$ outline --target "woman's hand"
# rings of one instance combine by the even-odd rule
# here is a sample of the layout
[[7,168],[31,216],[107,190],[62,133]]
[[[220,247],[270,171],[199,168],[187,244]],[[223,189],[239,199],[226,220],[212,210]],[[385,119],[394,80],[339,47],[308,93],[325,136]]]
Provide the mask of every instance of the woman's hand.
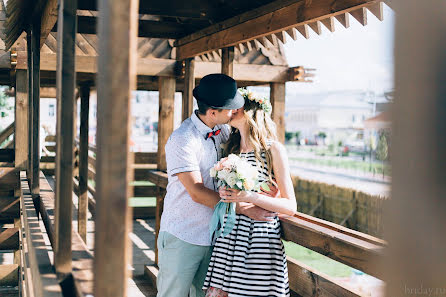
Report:
[[250,191],[242,191],[234,189],[222,187],[219,189],[219,193],[222,202],[228,202],[226,203],[233,202],[248,202],[252,203],[254,199],[254,193]]

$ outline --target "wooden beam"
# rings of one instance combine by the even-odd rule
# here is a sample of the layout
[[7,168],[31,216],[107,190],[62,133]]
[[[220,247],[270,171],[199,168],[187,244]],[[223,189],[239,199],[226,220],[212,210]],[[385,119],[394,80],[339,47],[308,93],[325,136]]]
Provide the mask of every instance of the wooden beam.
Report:
[[305,37],[303,38],[309,39],[310,35],[309,34],[309,28],[308,30],[309,26],[306,24],[302,24],[304,25],[299,26],[298,25],[295,29]]
[[28,180],[31,185],[32,176],[31,171],[32,173],[32,142],[33,138],[32,136],[33,114],[33,73],[32,69],[33,65],[32,60],[32,49],[31,44],[32,34],[32,30],[28,30],[26,38],[27,38],[27,51],[25,56],[23,60],[25,60],[27,64],[27,67],[23,69],[27,70],[28,84],[28,153],[27,174]]
[[[194,27],[190,28],[190,26],[176,22],[170,21],[139,20],[138,31],[138,37],[151,38],[176,39],[186,34],[194,29]],[[97,34],[97,18],[92,16],[78,16],[78,29],[77,33],[84,34]],[[57,31],[55,26],[52,31],[54,32]]]
[[20,249],[19,244],[19,228],[1,228],[0,231],[0,250],[18,250]]
[[78,205],[78,232],[80,236],[85,243],[87,242],[87,223],[88,201],[88,153],[89,149],[88,146],[89,124],[89,104],[90,88],[87,84],[80,87],[81,109],[80,115],[79,158],[79,182]]
[[18,286],[19,282],[19,265],[15,264],[3,264],[1,265],[0,266],[0,286]]
[[365,7],[361,7],[361,8],[354,10],[350,11],[350,13],[360,24],[364,26],[367,25],[367,11]]
[[328,222],[318,219],[313,218],[310,216],[299,213],[293,217],[287,216],[281,216],[281,222],[283,230],[283,239],[294,242],[328,257],[371,275],[383,279],[384,272],[378,268],[378,264],[382,259],[384,250],[386,245],[383,241],[368,235]]
[[272,117],[276,125],[277,129],[277,137],[280,142],[284,143],[285,139],[285,83],[270,83],[270,96],[272,107]]
[[[159,110],[158,133],[158,154],[157,169],[163,171],[167,171],[166,156],[164,148],[170,135],[173,131],[174,125],[174,110],[175,88],[175,78],[159,78]],[[156,239],[157,241],[160,225],[161,216],[163,209],[163,196],[159,190],[156,202],[156,222],[155,231]],[[155,248],[155,262],[158,263],[158,250],[156,245]]]
[[57,38],[60,58],[59,56],[57,67],[57,122],[56,141],[57,145],[56,164],[55,223],[54,262],[55,269],[58,274],[66,275],[72,271],[72,218],[73,168],[74,134],[74,120],[75,86],[76,77],[75,70],[75,51],[76,29],[76,1],[61,0],[59,6],[58,29],[58,34]]
[[27,74],[26,70],[16,70],[15,99],[15,117],[14,122],[15,126],[14,128],[15,132],[14,136],[15,144],[15,167],[21,170],[26,170],[27,166],[26,162],[28,157],[28,120],[29,112],[27,84]]
[[[180,18],[187,18],[208,20],[213,18],[219,14],[218,6],[216,7],[211,2],[196,0],[192,0],[185,4],[172,1],[161,1],[153,0],[151,1],[147,0],[141,2],[139,8],[139,14],[145,14],[157,16]],[[79,0],[78,9],[81,10],[98,10],[98,5],[96,1],[84,0]]]
[[31,42],[32,70],[32,132],[31,136],[32,140],[32,148],[31,153],[32,157],[31,180],[31,191],[34,199],[38,199],[39,191],[40,151],[40,142],[39,138],[40,132],[40,22],[34,23],[32,27]]
[[95,276],[94,283],[94,296],[113,296],[120,297],[127,296],[127,280],[129,276],[129,267],[131,255],[131,245],[128,235],[131,228],[131,215],[128,202],[131,192],[129,182],[133,179],[133,175],[129,169],[132,162],[129,152],[130,118],[132,92],[136,86],[137,22],[139,1],[135,0],[125,1],[117,1],[99,0],[98,37],[99,45],[98,69],[97,90],[98,103],[97,118],[97,152],[96,175],[96,194],[95,251],[93,272]]
[[21,240],[23,248],[22,255],[25,288],[27,292],[26,296],[34,296],[63,297],[62,291],[50,260],[47,246],[44,239],[42,230],[39,224],[39,218],[34,207],[25,172],[20,172],[20,180],[22,192],[21,199],[21,207],[23,211],[21,223],[24,231],[21,235]]
[[300,296],[314,296],[315,292],[320,292],[326,296],[336,296],[355,297],[364,296],[364,293],[360,292],[348,287],[342,282],[336,279],[318,271],[311,267],[297,260],[287,257],[287,261],[289,280],[290,289],[295,292]]
[[256,9],[211,26],[200,31],[180,39],[176,43],[177,47],[177,59],[182,60],[189,57],[199,55],[217,49],[235,45],[241,42],[245,42],[252,39],[256,39],[301,25],[316,22],[328,17],[354,10],[362,9],[365,5],[377,2],[376,0],[346,0],[333,2],[332,0],[314,0],[310,2],[306,1],[287,1],[276,1]]
[[384,3],[382,2],[376,2],[378,3],[374,3],[368,6],[367,5],[367,9],[381,21],[385,20],[384,19],[383,13],[384,7],[383,9]]
[[166,157],[164,147],[169,137],[173,131],[174,125],[174,119],[175,85],[175,79],[171,78],[159,77],[159,110],[158,133],[158,159],[157,166],[158,170],[167,170]]
[[195,69],[195,58],[189,58],[184,61],[185,65],[184,87],[182,105],[182,121],[190,117],[193,111],[193,91],[195,83],[195,75],[194,77]]
[[58,12],[58,0],[47,0],[46,3],[41,15],[42,16],[41,21],[40,48],[44,45],[46,40],[48,36],[55,24],[57,20]]
[[321,20],[322,24],[324,24],[324,25],[330,32],[334,32],[335,31],[334,18],[335,17],[331,17]]
[[[233,78],[237,81],[242,81],[263,82],[267,83],[272,82],[281,82],[292,81],[288,72],[290,68],[286,66],[272,65],[238,64],[234,62]],[[177,77],[177,65],[178,61],[171,59],[160,59],[138,58],[137,63],[137,75],[143,76]],[[194,75],[195,79],[200,79],[204,76],[211,73],[221,73],[221,63],[215,62],[203,62],[195,61],[195,66]],[[76,72],[89,73],[97,73],[97,61],[98,57],[94,56],[76,56]],[[55,54],[41,53],[41,70],[52,71],[56,70],[57,59]],[[26,52],[18,52],[18,58],[17,69],[27,69]],[[51,89],[47,94],[51,95]]]
[[233,77],[234,67],[234,48],[233,46],[231,47],[223,48],[222,59],[221,72],[231,77]]
[[389,251],[386,258],[382,261],[382,268],[386,273],[386,296],[416,295],[426,291],[432,291],[432,295],[440,295],[445,293],[446,275],[444,271],[446,260],[446,239],[443,229],[439,226],[446,226],[445,206],[446,188],[446,141],[443,136],[446,129],[446,91],[444,79],[446,75],[446,39],[444,38],[446,2],[438,1],[423,5],[414,0],[393,1],[398,17],[395,22],[395,98],[392,107],[392,131],[399,131],[392,134],[390,156],[392,172],[392,183],[391,198],[384,219],[385,234],[389,240]]
[[309,25],[309,26],[316,34],[321,35],[322,33],[321,22],[317,21],[315,22],[307,24]]
[[335,17],[345,28],[349,28],[350,24],[350,20],[349,15],[348,13],[343,13],[335,16]]

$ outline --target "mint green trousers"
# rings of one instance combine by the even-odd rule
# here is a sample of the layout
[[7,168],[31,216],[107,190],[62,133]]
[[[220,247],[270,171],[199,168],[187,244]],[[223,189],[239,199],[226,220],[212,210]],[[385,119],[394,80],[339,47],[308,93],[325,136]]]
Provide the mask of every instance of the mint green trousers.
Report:
[[157,279],[157,288],[158,292],[157,297],[204,297],[205,293],[202,288],[206,275],[211,255],[211,246],[202,246],[190,244],[181,240],[167,232],[160,232],[157,240],[158,250],[158,263],[159,271]]

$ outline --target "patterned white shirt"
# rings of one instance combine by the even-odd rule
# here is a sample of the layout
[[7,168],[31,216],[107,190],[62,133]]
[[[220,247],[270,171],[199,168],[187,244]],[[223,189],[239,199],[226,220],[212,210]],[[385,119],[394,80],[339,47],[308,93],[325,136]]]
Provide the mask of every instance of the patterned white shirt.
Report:
[[[201,204],[194,202],[176,175],[182,172],[201,171],[203,182],[205,187],[217,191],[216,183],[209,173],[210,169],[221,157],[221,150],[220,145],[229,139],[229,125],[218,125],[212,129],[207,126],[200,120],[195,111],[191,116],[183,122],[179,128],[175,130],[169,138],[165,147],[167,166],[168,180],[167,191],[164,201],[164,207],[161,220],[160,231],[165,231],[188,243],[203,246],[211,246],[209,235],[209,223],[214,210]],[[206,139],[207,133],[221,129],[221,133],[219,135]]]

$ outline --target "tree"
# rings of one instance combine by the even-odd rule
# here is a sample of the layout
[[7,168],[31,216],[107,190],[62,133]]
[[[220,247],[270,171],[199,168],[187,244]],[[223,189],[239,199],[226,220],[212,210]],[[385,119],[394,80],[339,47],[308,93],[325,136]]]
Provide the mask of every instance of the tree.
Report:
[[13,105],[11,103],[11,99],[10,101],[8,95],[7,97],[3,90],[0,90],[0,117],[4,117],[8,116],[8,111],[12,110],[13,109]]
[[387,160],[388,156],[388,144],[386,135],[383,131],[380,135],[377,146],[376,153],[376,158],[381,161],[382,161],[383,169],[383,178],[384,176],[384,161]]

